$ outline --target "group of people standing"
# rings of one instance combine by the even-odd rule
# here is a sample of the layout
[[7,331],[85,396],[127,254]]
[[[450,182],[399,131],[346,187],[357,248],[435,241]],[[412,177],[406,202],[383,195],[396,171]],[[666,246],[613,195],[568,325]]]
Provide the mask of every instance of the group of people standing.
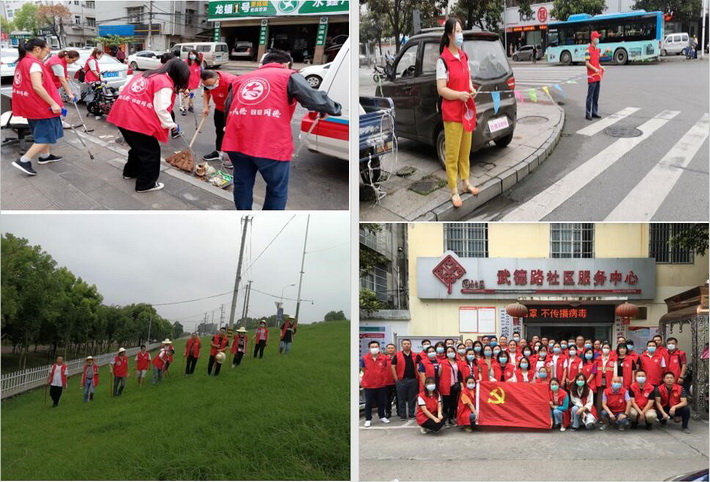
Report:
[[360,359],[362,378],[361,385],[365,393],[365,427],[371,426],[373,402],[377,404],[379,420],[383,423],[390,423],[392,401],[396,398],[397,413],[401,420],[415,418],[423,433],[461,425],[470,432],[476,424],[477,413],[474,401],[477,384],[482,381],[494,381],[511,383],[540,383],[549,385],[550,422],[564,432],[570,424],[573,431],[582,428],[592,429],[599,422],[601,431],[614,424],[623,431],[629,423],[633,429],[642,424],[650,431],[655,420],[664,425],[670,420],[681,423],[684,432],[689,433],[688,424],[690,415],[685,384],[688,365],[686,353],[678,348],[676,339],[670,336],[664,344],[661,336],[657,335],[638,353],[632,342],[623,337],[618,337],[615,351],[608,341],[586,339],[582,336],[561,340],[533,336],[529,342],[516,331],[510,340],[506,337],[487,336],[475,341],[469,339],[457,344],[452,338],[432,344],[429,340],[422,340],[422,352],[413,353],[410,339],[402,339],[400,352],[393,344],[386,345],[386,353],[381,353],[379,342],[370,341],[369,352]]
[[[237,329],[232,338],[231,349],[226,327],[222,327],[219,332],[211,337],[207,376],[219,376],[222,365],[226,360],[226,350],[230,349],[232,356],[232,368],[239,366],[248,348],[248,337],[246,328],[242,326]],[[174,360],[174,348],[171,339],[165,339],[158,353],[154,357],[147,350],[146,345],[142,345],[134,360],[136,377],[138,386],[143,386],[147,374],[152,364],[152,385],[160,383]],[[119,348],[117,354],[109,361],[109,370],[113,383],[111,393],[113,397],[120,397],[125,389],[129,373],[129,362],[125,348]],[[47,384],[54,408],[58,406],[63,390],[67,388],[67,366],[64,362],[63,357],[59,356],[51,367],[48,375]],[[96,388],[99,384],[100,370],[93,357],[89,355],[85,360],[81,382],[84,403],[93,401]],[[200,356],[202,342],[197,333],[192,333],[186,343],[183,356],[185,360],[185,376],[193,375]],[[294,317],[286,316],[281,326],[279,354],[288,354],[297,330],[297,323]],[[261,320],[252,338],[255,344],[253,358],[263,358],[269,334],[267,320]]]

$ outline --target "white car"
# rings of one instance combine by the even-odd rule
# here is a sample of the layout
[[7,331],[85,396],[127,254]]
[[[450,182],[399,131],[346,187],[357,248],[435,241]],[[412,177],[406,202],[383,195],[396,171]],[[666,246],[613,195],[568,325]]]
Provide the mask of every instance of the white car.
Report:
[[18,53],[17,49],[9,48],[2,48],[0,51],[0,77],[14,77],[15,68],[17,63]]
[[138,52],[132,55],[128,56],[127,62],[131,69],[136,70],[151,70],[159,68],[161,66],[160,59],[161,53],[146,50]]
[[[129,66],[120,62],[108,54],[104,54],[98,61],[102,79],[107,82],[110,87],[118,88],[124,84],[129,78]],[[93,50],[82,49],[78,49],[80,56],[79,60],[72,64],[68,65],[67,71],[70,79],[74,79],[76,74],[80,68],[83,68],[90,55]]]
[[304,76],[313,89],[318,89],[329,70],[332,62],[321,65],[312,65],[301,69],[299,73]]

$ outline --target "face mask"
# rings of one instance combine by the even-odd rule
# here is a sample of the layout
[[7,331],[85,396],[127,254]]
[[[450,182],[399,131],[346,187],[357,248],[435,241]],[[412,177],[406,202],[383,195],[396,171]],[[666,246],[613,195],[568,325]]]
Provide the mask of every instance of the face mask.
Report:
[[673,351],[671,350],[675,350],[676,346],[675,344],[668,344],[667,347],[667,349]]
[[496,357],[500,352],[500,350],[493,350],[493,353]]
[[576,355],[576,351],[570,351],[569,354],[570,357],[575,357]]
[[455,36],[455,43],[458,48],[462,47],[464,39],[463,34],[464,33],[456,33]]
[[577,386],[582,387],[585,385],[585,381],[583,380],[577,380],[576,383]]
[[602,351],[602,353],[606,355],[607,354],[611,351],[607,348],[604,348]]
[[497,344],[497,341],[492,341],[491,340],[490,345],[493,347],[497,346],[498,342]]
[[218,87],[218,83],[216,83],[212,85],[204,85],[204,88],[208,90],[213,90]]
[[426,351],[429,347],[431,345],[426,344],[428,345],[423,345],[422,347],[423,351]]
[[633,351],[634,347],[633,345],[627,344],[627,347],[628,351]]
[[525,351],[523,352],[524,356],[529,357],[531,356],[531,352],[529,351]]
[[650,354],[654,354],[656,350],[656,347],[648,347],[647,350]]
[[587,344],[584,345],[585,349],[593,348],[592,347],[592,345],[587,343]]
[[476,352],[480,352],[481,351],[481,347],[480,346],[476,346],[472,349]]
[[464,355],[466,350],[464,349],[459,349],[458,352],[460,355]]
[[434,384],[427,384],[426,387],[428,391],[434,391],[436,387],[436,385]]
[[452,359],[454,359],[456,355],[457,354],[453,353],[449,352],[448,354],[447,352],[447,358]]
[[554,343],[548,343],[548,347],[551,349],[553,349],[554,345]]
[[545,379],[547,378],[547,374],[546,372],[542,372],[540,373],[539,374],[539,378]]
[[552,391],[557,391],[559,390],[559,386],[557,385],[551,385],[550,387]]
[[559,354],[561,352],[561,348],[557,347],[559,348],[554,348],[553,351],[555,354]]
[[492,353],[491,351],[484,351],[484,356],[487,357],[491,357]]
[[466,357],[468,361],[473,361],[475,357],[474,355],[467,355]]
[[475,383],[468,383],[467,386],[468,389],[471,390],[475,389]]
[[499,362],[504,364],[507,363],[508,359],[508,358],[503,357],[499,359]]
[[639,377],[636,377],[636,381],[641,384],[645,383],[646,379],[646,377],[641,376],[637,376]]
[[585,357],[587,360],[591,360],[593,358],[593,354],[589,353],[587,353],[586,352]]
[[567,344],[561,344],[561,349],[567,349]]
[[434,359],[436,357],[436,353],[432,352],[429,352],[427,355],[429,359]]
[[377,355],[380,351],[380,349],[375,347],[371,348],[370,347],[370,351],[372,355]]
[[445,348],[443,347],[437,347],[436,350],[437,354],[443,354],[445,352]]
[[521,363],[520,366],[522,369],[527,369],[529,365],[527,364],[529,363]]
[[612,388],[615,390],[617,390],[621,388],[622,384],[620,383],[612,383]]
[[544,352],[540,352],[539,355],[540,358],[544,358],[546,357],[546,353]]
[[196,60],[197,58],[198,57],[194,55],[190,55],[189,58],[192,60]]
[[518,337],[514,337],[513,339],[516,343],[520,341],[520,338]]

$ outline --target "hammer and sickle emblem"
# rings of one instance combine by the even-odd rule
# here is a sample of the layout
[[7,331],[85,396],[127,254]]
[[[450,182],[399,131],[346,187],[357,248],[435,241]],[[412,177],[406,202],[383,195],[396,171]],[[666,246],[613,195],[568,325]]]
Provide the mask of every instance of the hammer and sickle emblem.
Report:
[[505,392],[501,387],[497,387],[488,394],[493,398],[488,398],[487,403],[497,404],[501,404],[505,403]]

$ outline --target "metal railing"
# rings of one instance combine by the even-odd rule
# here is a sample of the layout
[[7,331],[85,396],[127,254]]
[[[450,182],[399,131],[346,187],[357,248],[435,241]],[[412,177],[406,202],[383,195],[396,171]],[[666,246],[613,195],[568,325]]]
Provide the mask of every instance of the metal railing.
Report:
[[[52,365],[51,364],[43,366],[4,374],[2,374],[1,383],[0,398],[10,397],[41,386],[45,384],[47,379]],[[71,376],[82,373],[85,359],[76,359],[64,363],[67,365],[67,376]],[[107,353],[94,357],[95,363],[99,366],[106,365],[116,356],[117,352]],[[126,350],[127,357],[132,357],[140,351],[140,347],[135,347]],[[161,343],[154,343],[146,346],[148,351],[161,347]]]

